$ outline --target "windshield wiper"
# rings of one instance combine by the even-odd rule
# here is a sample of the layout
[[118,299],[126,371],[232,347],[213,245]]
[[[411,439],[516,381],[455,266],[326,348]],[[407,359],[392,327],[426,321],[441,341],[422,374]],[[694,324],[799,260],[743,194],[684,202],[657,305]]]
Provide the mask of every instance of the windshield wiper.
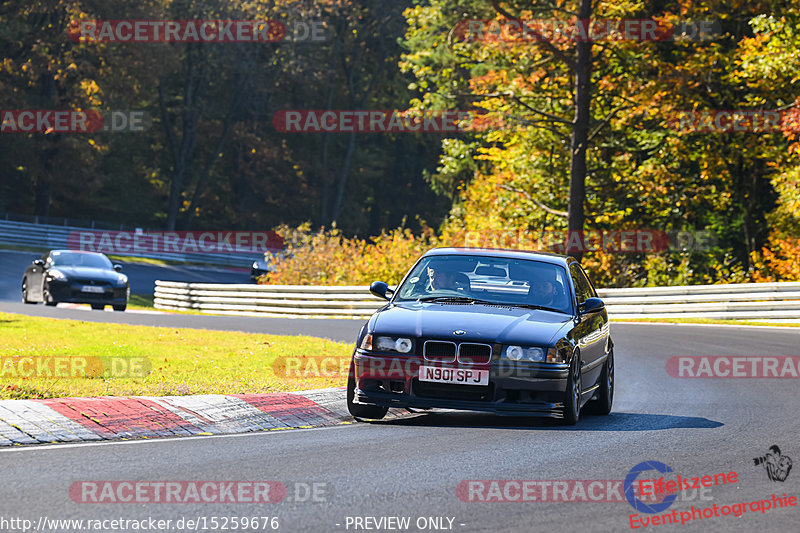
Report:
[[462,303],[485,304],[492,304],[495,303],[484,300],[471,298],[472,297],[454,296],[427,296],[416,299],[417,301],[424,302],[449,303]]
[[564,314],[568,314],[563,310],[555,308],[533,304],[519,303],[507,303],[508,307],[516,307],[529,309],[542,310],[556,312]]

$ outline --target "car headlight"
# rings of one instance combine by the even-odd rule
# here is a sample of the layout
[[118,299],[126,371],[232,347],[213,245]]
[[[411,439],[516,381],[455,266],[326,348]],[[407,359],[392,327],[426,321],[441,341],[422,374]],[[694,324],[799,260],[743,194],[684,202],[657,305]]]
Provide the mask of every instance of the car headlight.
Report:
[[255,269],[259,269],[259,265],[257,261],[254,261],[252,265],[252,268]]
[[539,347],[526,347],[515,345],[510,345],[505,347],[502,353],[504,358],[515,361],[545,361],[545,353],[543,349]]
[[127,275],[119,274],[117,280],[117,285],[122,286],[126,285],[128,283],[128,279]]
[[48,277],[53,280],[62,281],[66,281],[67,279],[66,275],[62,272],[56,269],[52,269],[48,271]]

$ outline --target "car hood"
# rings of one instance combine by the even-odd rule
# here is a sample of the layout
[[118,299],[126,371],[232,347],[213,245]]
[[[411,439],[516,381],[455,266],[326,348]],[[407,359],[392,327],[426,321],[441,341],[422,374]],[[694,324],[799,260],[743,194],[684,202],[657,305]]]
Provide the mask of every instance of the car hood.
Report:
[[[547,311],[508,307],[490,306],[478,304],[460,304],[417,302],[405,302],[388,305],[372,317],[369,330],[378,334],[405,335],[428,339],[479,340],[511,344],[551,345],[562,335],[561,331],[571,328],[573,321],[569,315]],[[453,333],[457,330],[463,330],[464,334],[458,336]]]
[[98,281],[116,282],[118,278],[118,272],[111,270],[98,268],[77,266],[59,266],[57,265],[53,267],[69,278],[79,278],[90,279]]

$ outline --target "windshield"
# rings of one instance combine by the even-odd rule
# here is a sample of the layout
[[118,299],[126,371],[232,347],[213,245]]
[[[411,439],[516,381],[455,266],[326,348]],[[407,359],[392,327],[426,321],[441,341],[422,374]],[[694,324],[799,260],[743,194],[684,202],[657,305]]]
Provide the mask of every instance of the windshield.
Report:
[[62,252],[51,252],[49,262],[51,266],[78,266],[94,268],[111,269],[113,268],[112,264],[106,256],[101,254]]
[[570,314],[572,309],[565,269],[558,265],[531,260],[476,256],[439,255],[425,258],[418,263],[398,289],[395,301],[438,300],[444,301],[451,299],[466,301],[475,300],[485,303],[543,307]]

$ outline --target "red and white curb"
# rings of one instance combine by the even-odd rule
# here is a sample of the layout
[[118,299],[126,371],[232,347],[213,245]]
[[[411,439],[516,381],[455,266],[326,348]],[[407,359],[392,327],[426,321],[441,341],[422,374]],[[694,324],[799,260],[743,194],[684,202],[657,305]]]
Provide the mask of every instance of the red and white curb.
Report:
[[[335,388],[289,393],[148,397],[144,396],[128,397],[61,398],[41,400],[0,400],[0,446],[61,442],[72,442],[202,435],[228,434],[327,426],[347,423],[353,420],[346,408],[345,390]],[[392,415],[404,414],[402,410],[391,410]]]

